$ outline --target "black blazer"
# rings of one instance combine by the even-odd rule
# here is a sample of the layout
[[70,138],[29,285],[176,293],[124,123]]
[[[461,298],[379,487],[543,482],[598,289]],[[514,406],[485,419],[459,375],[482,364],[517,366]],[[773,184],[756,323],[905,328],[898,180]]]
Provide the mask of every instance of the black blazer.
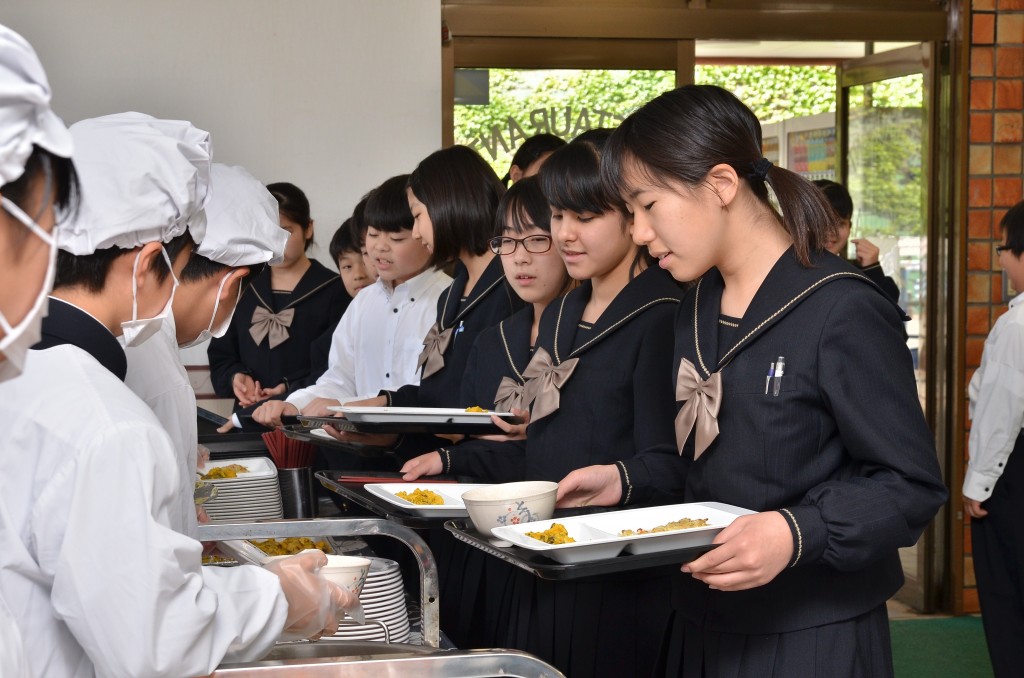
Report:
[[[521,479],[558,481],[574,469],[595,464],[617,464],[625,480],[622,504],[649,500],[655,495],[650,478],[650,458],[669,457],[669,464],[655,460],[653,468],[666,469],[676,482],[665,478],[659,488],[681,490],[683,466],[671,462],[677,458],[673,440],[674,382],[671,376],[673,317],[683,291],[662,269],[652,268],[639,275],[624,288],[589,331],[581,331],[579,325],[592,289],[589,281],[545,309],[536,346],[546,349],[556,364],[572,358],[580,358],[571,376],[561,389],[559,410],[529,424],[526,441],[503,443],[470,440],[449,450],[453,471],[501,482]],[[480,357],[482,362],[499,362],[501,356]]]
[[[286,381],[289,393],[314,383],[320,375],[314,374],[311,365],[310,345],[322,335],[333,331],[350,300],[338,275],[316,260],[311,260],[311,265],[290,294],[276,294],[271,289],[269,266],[260,272],[243,293],[227,333],[221,338],[211,340],[208,351],[213,387],[218,396],[233,398],[232,377],[239,372],[247,373],[268,389]],[[295,312],[287,340],[273,349],[268,348],[269,338],[264,338],[258,346],[249,333],[253,315],[258,305],[275,312],[294,307]]]
[[[695,462],[693,433],[686,441],[680,463],[689,466],[684,501],[720,501],[759,511],[779,510],[789,522],[794,542],[794,562],[769,584],[742,592],[713,591],[687,574],[677,577],[673,601],[679,613],[711,630],[734,633],[780,633],[849,619],[882,605],[904,582],[897,549],[913,545],[946,498],[933,440],[920,406],[910,355],[903,337],[903,312],[865,276],[840,258],[824,253],[814,257],[810,268],[801,267],[791,249],[780,258],[755,296],[735,332],[736,341],[719,347],[722,277],[715,268],[707,273],[681,303],[676,324],[676,366],[683,357],[694,364],[702,378],[721,371],[723,390],[718,436]],[[769,366],[782,355],[786,362],[779,395],[765,394]]]

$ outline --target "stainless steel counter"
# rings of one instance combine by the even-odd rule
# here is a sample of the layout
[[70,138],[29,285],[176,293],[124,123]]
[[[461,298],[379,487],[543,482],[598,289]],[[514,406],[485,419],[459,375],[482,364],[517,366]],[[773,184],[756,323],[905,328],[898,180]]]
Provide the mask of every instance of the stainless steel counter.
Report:
[[[272,659],[254,663],[225,665],[217,669],[209,678],[262,678],[298,676],[305,678],[371,678],[408,676],[418,678],[482,678],[499,676],[503,678],[564,678],[562,673],[531,655],[512,650],[474,650],[466,651],[426,649],[420,646],[390,645],[354,643],[348,648],[346,643],[321,643],[306,644],[312,656],[302,656],[302,650],[292,659]],[[341,656],[327,657],[332,652]]]
[[343,537],[375,535],[394,538],[406,545],[413,553],[420,569],[420,602],[421,628],[424,644],[436,648],[440,646],[438,573],[435,561],[425,542],[411,529],[380,518],[349,518],[341,519],[286,520],[259,522],[228,522],[200,525],[198,538],[203,541],[222,541],[236,539],[261,539],[295,537]]

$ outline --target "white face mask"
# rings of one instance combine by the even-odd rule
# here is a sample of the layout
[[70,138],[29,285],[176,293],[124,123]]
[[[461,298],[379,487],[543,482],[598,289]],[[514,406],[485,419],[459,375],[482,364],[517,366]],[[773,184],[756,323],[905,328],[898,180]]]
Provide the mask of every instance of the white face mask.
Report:
[[172,263],[165,249],[161,249],[163,256],[168,266],[173,283],[171,293],[163,309],[156,315],[147,319],[137,319],[137,268],[141,255],[141,249],[137,254],[133,265],[132,280],[133,313],[131,321],[121,322],[122,334],[119,340],[122,346],[127,347],[139,346],[155,334],[161,327],[164,319],[171,313],[173,299],[179,283],[173,272]]
[[179,344],[179,348],[183,349],[192,347],[202,343],[212,338],[220,338],[225,335],[229,327],[241,295],[241,281],[239,285],[238,295],[236,298],[235,306],[227,318],[214,331],[213,324],[215,321],[219,305],[219,300],[224,287],[230,277],[234,271],[230,271],[222,280],[218,289],[212,316],[207,329],[204,329],[197,338],[184,344]]
[[2,207],[48,245],[50,249],[47,269],[42,286],[33,305],[27,314],[16,326],[12,326],[0,310],[0,328],[5,332],[0,342],[0,351],[6,359],[0,365],[0,381],[15,377],[22,372],[27,355],[27,351],[40,340],[42,323],[47,311],[49,294],[52,289],[54,279],[57,254],[56,242],[54,236],[48,233],[15,204],[7,198],[1,197],[0,202]]

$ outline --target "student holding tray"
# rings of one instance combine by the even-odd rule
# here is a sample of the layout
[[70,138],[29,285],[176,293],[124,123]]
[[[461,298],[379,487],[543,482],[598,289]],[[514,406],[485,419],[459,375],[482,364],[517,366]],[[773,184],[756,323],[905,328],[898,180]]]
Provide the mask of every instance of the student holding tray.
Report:
[[[455,279],[438,299],[436,321],[421,343],[419,358],[420,379],[399,388],[384,390],[376,397],[349,404],[365,406],[426,407],[454,407],[459,406],[462,380],[471,347],[480,332],[506,318],[523,305],[505,280],[500,262],[489,248],[496,208],[505,190],[492,168],[474,151],[465,146],[454,146],[433,153],[420,162],[407,181],[406,194],[414,222],[412,233],[431,253],[431,264],[437,266],[454,263]],[[432,436],[403,436],[397,449],[400,457],[407,458],[442,445],[446,440]],[[387,446],[399,442],[398,436],[350,434],[327,427],[328,432],[341,440]]]
[[[648,475],[646,456],[673,456],[671,363],[673,318],[682,291],[662,270],[648,267],[648,258],[631,239],[631,221],[600,183],[600,151],[594,144],[581,140],[558,150],[547,160],[538,177],[551,209],[553,244],[580,287],[549,304],[540,321],[534,354],[523,374],[532,411],[526,439],[503,442],[472,440],[441,450],[443,464],[436,464],[436,454],[407,463],[408,480],[426,471],[471,475],[495,482],[519,480],[559,480],[571,470],[595,463],[615,464],[627,477],[641,479]],[[574,582],[547,582],[491,558],[485,569],[480,617],[495,622],[494,644],[532,652],[570,675],[591,676],[648,675],[670,613],[667,595],[673,568]],[[621,498],[625,505],[652,498],[639,492]],[[520,355],[529,347],[516,346]],[[434,461],[426,470],[419,464]],[[475,596],[476,588],[462,595]]]
[[537,340],[542,314],[548,306],[574,286],[551,236],[550,207],[535,176],[516,181],[499,203],[496,232],[490,243],[491,250],[499,255],[507,283],[527,305],[495,326],[483,331],[472,348],[463,379],[461,404],[467,407],[478,406],[504,412],[525,410],[525,378],[522,373],[528,365]]
[[[932,438],[919,404],[911,359],[903,339],[901,310],[861,273],[823,248],[836,230],[836,217],[818,189],[794,173],[774,166],[761,156],[761,129],[754,114],[729,92],[714,86],[688,86],[661,95],[628,118],[610,138],[601,175],[634,213],[634,235],[677,280],[698,280],[681,304],[677,320],[673,376],[680,408],[675,421],[680,457],[664,459],[667,467],[689,468],[682,501],[719,501],[759,511],[738,518],[714,539],[719,547],[683,566],[673,583],[674,620],[662,651],[665,676],[892,676],[893,668],[885,602],[904,582],[897,549],[913,545],[946,498]],[[614,464],[576,470],[559,484],[561,506],[614,505],[641,480],[626,485]],[[663,486],[663,474],[653,473],[641,481],[650,488]],[[770,192],[776,196],[782,214],[769,201]]]

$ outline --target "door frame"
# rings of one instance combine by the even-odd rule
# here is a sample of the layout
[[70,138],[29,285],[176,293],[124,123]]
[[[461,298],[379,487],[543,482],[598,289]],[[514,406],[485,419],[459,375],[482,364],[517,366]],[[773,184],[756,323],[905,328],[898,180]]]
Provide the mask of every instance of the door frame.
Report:
[[[949,124],[948,87],[948,44],[929,41],[901,49],[844,61],[837,69],[836,123],[838,157],[837,170],[839,181],[845,184],[848,180],[849,87],[917,74],[923,75],[924,136],[922,146],[922,185],[925,192],[922,208],[926,224],[927,256],[925,322],[928,334],[926,349],[921,357],[926,376],[924,411],[933,433],[942,474],[948,480],[952,468],[956,423],[962,415],[961,399],[954,397],[958,371],[954,363],[956,308],[956,268],[952,253],[957,251],[951,217],[951,192],[946,190],[953,172],[947,129]],[[925,612],[934,612],[947,606],[944,585],[949,581],[950,561],[950,514],[946,504],[919,540],[918,563],[919,579],[908,579],[895,598]]]

